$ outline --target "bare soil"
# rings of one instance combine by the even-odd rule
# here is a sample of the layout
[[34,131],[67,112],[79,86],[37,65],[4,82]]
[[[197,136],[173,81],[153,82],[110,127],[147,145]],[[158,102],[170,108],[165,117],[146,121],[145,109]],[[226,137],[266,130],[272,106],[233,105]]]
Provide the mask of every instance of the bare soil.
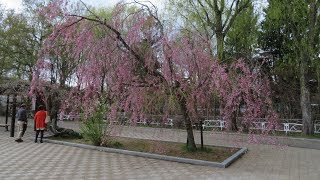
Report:
[[[200,145],[197,145],[197,150],[193,151],[188,150],[183,143],[168,142],[164,141],[160,141],[141,139],[121,137],[110,137],[110,140],[107,142],[106,147],[136,151],[157,154],[171,156],[186,158],[201,160],[211,161],[216,162],[222,162],[226,159],[231,156],[240,149],[237,148],[222,147],[212,146],[204,146],[204,149],[201,149]],[[69,138],[53,137],[49,139],[51,139],[84,144],[91,144],[91,142],[85,139],[73,138]]]

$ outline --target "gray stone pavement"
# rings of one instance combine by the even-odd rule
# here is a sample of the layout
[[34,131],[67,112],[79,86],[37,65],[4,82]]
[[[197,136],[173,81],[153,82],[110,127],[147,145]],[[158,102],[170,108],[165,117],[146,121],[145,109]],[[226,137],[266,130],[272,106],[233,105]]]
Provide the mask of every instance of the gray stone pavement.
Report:
[[[10,133],[3,131],[6,129],[0,126],[0,180],[5,179],[245,179],[308,179],[312,179],[316,180],[320,179],[320,150],[300,148],[267,145],[249,144],[245,144],[249,149],[249,152],[229,167],[224,169],[164,161],[119,154],[109,153],[66,146],[47,143],[39,144],[33,142],[32,122],[30,125],[23,143],[18,143],[14,142],[14,138],[9,137]],[[184,141],[186,136],[185,131],[177,130],[134,127],[122,127],[114,130],[114,134],[131,137],[137,137],[151,139],[159,139],[171,141]],[[228,137],[224,139],[225,135],[218,136],[214,134],[205,133],[205,144],[228,145],[245,145],[237,140],[231,140]],[[72,122],[60,122],[61,126],[77,129],[79,124]],[[196,139],[198,139],[198,134],[196,131]],[[239,139],[243,138],[239,134]]]

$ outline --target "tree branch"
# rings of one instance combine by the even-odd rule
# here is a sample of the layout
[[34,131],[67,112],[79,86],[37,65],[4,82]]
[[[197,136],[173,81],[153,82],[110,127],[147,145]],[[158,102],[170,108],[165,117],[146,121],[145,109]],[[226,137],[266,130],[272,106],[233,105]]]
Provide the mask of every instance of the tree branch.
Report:
[[250,0],[247,0],[244,4],[240,6],[239,4],[239,0],[237,0],[236,4],[236,8],[234,13],[233,16],[231,16],[229,23],[224,25],[223,27],[224,31],[224,32],[228,32],[236,18],[240,12],[241,12],[249,6],[250,2]]

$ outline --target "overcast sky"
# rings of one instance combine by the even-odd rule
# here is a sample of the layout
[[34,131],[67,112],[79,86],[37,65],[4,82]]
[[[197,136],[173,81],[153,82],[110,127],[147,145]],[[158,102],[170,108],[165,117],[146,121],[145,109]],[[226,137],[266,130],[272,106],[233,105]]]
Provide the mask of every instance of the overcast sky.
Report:
[[[89,5],[91,5],[97,7],[106,6],[104,7],[111,6],[112,6],[119,2],[121,2],[121,0],[81,0],[85,3]],[[22,7],[22,0],[0,0],[0,4],[2,4],[7,9],[14,9],[18,11],[20,11]],[[148,0],[160,8],[162,5],[163,0]],[[70,0],[75,2],[78,0]]]

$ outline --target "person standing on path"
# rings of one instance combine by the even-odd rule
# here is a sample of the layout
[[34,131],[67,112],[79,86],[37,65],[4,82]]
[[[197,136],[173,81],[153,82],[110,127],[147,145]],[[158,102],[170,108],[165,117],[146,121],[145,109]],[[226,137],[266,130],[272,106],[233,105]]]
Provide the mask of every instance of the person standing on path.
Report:
[[27,128],[27,121],[28,123],[27,116],[27,112],[25,108],[25,105],[23,104],[22,103],[17,113],[18,130],[18,136],[16,140],[14,141],[18,142],[22,142],[23,141],[22,138]]
[[36,113],[34,118],[35,122],[35,130],[36,132],[35,143],[37,143],[37,140],[40,132],[40,143],[43,143],[43,141],[42,141],[45,128],[45,121],[47,114],[48,113],[44,110],[44,106],[42,105],[39,106],[39,111]]

